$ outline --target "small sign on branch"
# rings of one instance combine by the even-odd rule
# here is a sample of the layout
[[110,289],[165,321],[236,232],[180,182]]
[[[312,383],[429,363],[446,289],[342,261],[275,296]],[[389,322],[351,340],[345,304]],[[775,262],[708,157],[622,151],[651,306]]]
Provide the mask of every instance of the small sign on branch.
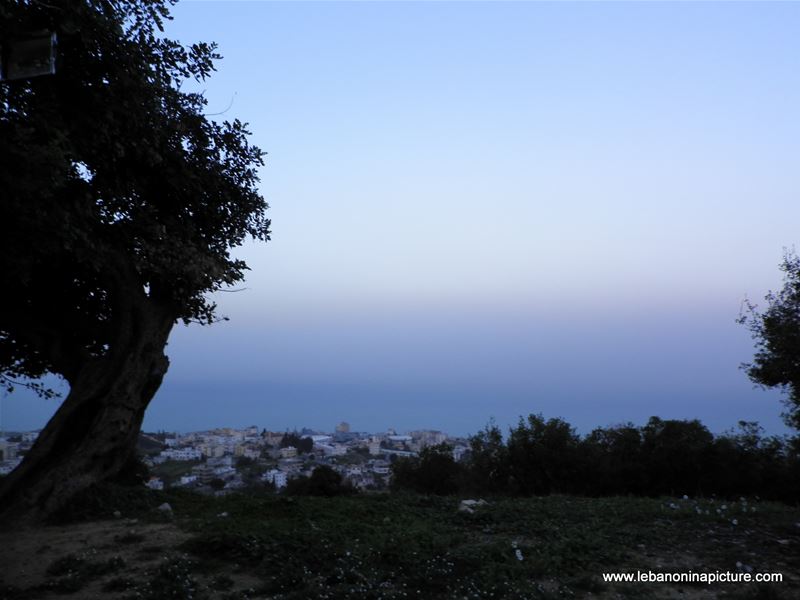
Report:
[[57,40],[56,33],[47,31],[34,33],[0,42],[0,56],[2,56],[2,69],[0,69],[0,80],[8,81],[33,78],[39,76],[56,74],[56,50]]

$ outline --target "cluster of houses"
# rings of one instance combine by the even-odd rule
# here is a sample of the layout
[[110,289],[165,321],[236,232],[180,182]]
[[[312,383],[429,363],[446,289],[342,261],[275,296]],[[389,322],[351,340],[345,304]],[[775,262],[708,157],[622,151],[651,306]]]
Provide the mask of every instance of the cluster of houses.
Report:
[[[151,443],[142,459],[155,475],[145,484],[152,489],[181,486],[221,494],[259,482],[270,484],[279,491],[294,477],[311,475],[316,467],[326,465],[340,473],[343,480],[360,489],[383,489],[388,485],[391,475],[391,462],[398,457],[416,456],[426,447],[448,442],[456,460],[462,460],[468,451],[466,439],[450,438],[442,431],[428,430],[412,431],[402,435],[393,430],[378,434],[351,431],[348,423],[342,421],[331,434],[305,429],[299,432],[272,432],[253,426],[242,429],[225,428],[184,434],[144,434]],[[8,474],[17,466],[38,436],[38,430],[0,438],[0,475]]]
[[359,489],[383,489],[388,485],[391,474],[391,462],[402,456],[415,456],[425,447],[448,442],[457,461],[463,459],[469,447],[464,439],[451,439],[442,431],[422,430],[399,435],[393,429],[381,434],[352,432],[348,424],[343,421],[330,434],[305,429],[300,432],[276,432],[261,430],[254,426],[242,429],[225,428],[184,434],[148,434],[160,442],[162,450],[152,452],[143,458],[155,475],[147,484],[152,489],[162,489],[167,486],[184,486],[211,493],[224,494],[239,488],[260,483],[268,483],[278,490],[286,486],[291,478],[311,475],[316,467],[326,465],[340,473],[344,481]]
[[6,475],[16,468],[21,461],[23,456],[30,448],[38,436],[39,431],[32,431],[15,435],[10,437],[0,436],[0,475]]

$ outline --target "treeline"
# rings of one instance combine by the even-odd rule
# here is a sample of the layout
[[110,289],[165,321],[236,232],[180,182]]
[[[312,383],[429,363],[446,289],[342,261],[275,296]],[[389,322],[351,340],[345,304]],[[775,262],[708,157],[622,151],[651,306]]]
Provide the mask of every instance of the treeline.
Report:
[[774,436],[766,436],[756,423],[740,421],[738,430],[715,436],[698,420],[663,420],[654,416],[642,428],[629,424],[597,429],[582,437],[563,419],[544,419],[540,414],[521,419],[505,438],[499,428],[492,424],[470,439],[470,452],[465,460],[456,463],[447,444],[425,448],[418,457],[397,459],[392,466],[392,488],[434,494],[529,495],[572,494],[591,496],[628,495],[716,496],[725,497],[751,496],[793,502],[800,500],[800,448],[797,442]]
[[295,432],[292,433],[286,432],[282,438],[279,447],[282,448],[292,447],[296,448],[299,454],[311,453],[313,447],[313,441],[311,437],[305,436],[302,437]]

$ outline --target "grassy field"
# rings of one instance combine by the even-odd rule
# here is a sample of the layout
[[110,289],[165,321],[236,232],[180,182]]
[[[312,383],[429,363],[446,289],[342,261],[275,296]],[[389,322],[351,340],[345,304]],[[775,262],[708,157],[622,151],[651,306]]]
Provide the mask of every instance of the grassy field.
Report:
[[[213,498],[187,493],[118,493],[95,497],[91,507],[71,515],[77,522],[0,536],[1,597],[12,599],[50,597],[157,599],[162,598],[398,599],[597,598],[800,598],[800,509],[752,500],[729,502],[715,500],[551,497],[523,499],[490,499],[472,513],[458,511],[460,499],[382,494],[335,498],[256,497],[239,495]],[[775,584],[743,584],[605,583],[601,573],[618,571],[689,572],[781,572],[785,581]],[[167,501],[173,512],[158,511],[154,506]]]
[[193,467],[201,464],[200,461],[167,461],[149,469],[151,475],[161,478],[168,486],[173,484],[178,481],[182,475],[190,475]]

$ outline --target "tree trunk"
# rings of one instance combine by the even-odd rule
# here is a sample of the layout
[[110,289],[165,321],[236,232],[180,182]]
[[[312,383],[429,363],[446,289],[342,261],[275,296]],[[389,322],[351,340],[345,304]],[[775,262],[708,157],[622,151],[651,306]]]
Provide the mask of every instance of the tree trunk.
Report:
[[172,313],[149,303],[147,307],[139,306],[127,324],[124,341],[105,356],[92,359],[81,368],[71,385],[69,394],[44,429],[20,465],[0,483],[0,524],[16,526],[40,522],[60,509],[76,494],[117,473],[135,451],[138,435],[145,410],[160,385],[169,365],[164,349],[175,319]]

